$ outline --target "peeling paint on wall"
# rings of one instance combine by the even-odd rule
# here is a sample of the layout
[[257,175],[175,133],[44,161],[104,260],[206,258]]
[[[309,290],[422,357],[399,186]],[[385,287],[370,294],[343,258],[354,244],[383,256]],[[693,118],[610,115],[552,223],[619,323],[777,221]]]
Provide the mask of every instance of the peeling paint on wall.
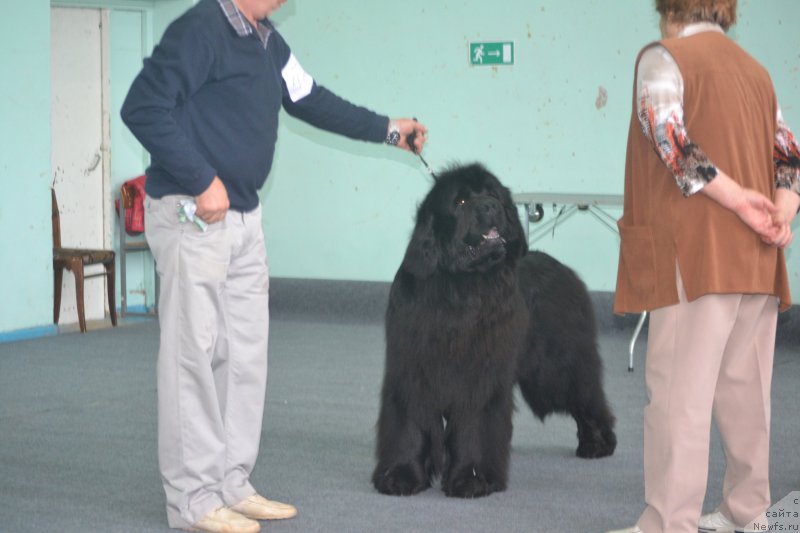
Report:
[[606,89],[602,85],[598,87],[598,95],[596,99],[595,105],[597,109],[601,109],[607,105],[608,98],[608,94]]

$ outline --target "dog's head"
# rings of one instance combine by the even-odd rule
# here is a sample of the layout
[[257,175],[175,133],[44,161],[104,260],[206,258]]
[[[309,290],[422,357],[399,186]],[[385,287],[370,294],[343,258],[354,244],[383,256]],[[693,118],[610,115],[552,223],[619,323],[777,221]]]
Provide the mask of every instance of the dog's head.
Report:
[[502,185],[496,177],[479,164],[452,167],[439,175],[433,187],[419,207],[415,227],[403,261],[402,267],[416,277],[423,278],[431,276],[438,270],[449,273],[485,273],[502,265],[512,265],[527,252],[527,245],[516,207],[507,188]]

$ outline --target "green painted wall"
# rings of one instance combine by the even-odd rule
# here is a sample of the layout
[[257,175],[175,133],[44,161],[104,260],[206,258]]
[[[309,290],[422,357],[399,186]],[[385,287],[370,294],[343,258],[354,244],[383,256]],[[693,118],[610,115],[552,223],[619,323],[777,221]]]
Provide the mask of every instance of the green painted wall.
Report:
[[[0,172],[6,177],[4,194],[0,196],[0,300],[0,341],[53,333],[52,318],[53,283],[50,196],[51,173],[50,156],[50,0],[30,0],[9,4],[0,23],[0,69],[5,73],[0,88],[0,113],[4,126],[0,131]],[[141,67],[142,58],[151,51],[155,39],[172,19],[192,4],[192,0],[53,0],[52,5],[109,9],[110,29],[112,184],[115,188],[125,180],[142,172],[147,162],[147,155],[120,122],[118,112],[131,81]],[[141,257],[132,257],[129,263],[129,306],[152,305],[152,266]],[[148,291],[147,300],[136,291]],[[27,25],[21,21],[37,21]]]
[[[456,161],[482,161],[515,192],[537,191],[622,194],[623,170],[635,55],[644,44],[658,38],[658,18],[650,2],[638,0],[506,0],[488,6],[484,1],[442,0],[438,2],[290,2],[277,14],[278,27],[303,65],[322,84],[356,102],[394,116],[417,116],[431,128],[425,158],[437,168]],[[282,125],[276,164],[263,195],[271,270],[274,276],[390,280],[402,256],[411,229],[414,210],[430,185],[423,168],[413,156],[396,153],[388,148],[358,144],[315,131],[285,115]],[[771,70],[787,120],[800,131],[800,110],[797,106],[800,36],[792,23],[800,13],[800,4],[792,0],[740,1],[740,25],[733,35]],[[614,291],[618,246],[617,236],[586,213],[578,213],[532,245],[557,256],[580,272],[592,290]],[[468,42],[511,40],[515,42],[515,65],[492,68],[468,66]],[[796,242],[789,253],[794,298],[800,302],[800,267]],[[601,87],[607,94],[607,105],[597,107]],[[547,217],[556,215],[548,206]],[[609,211],[617,219],[621,211]]]
[[[0,115],[3,125],[0,129],[0,174],[4,188],[0,197],[0,258],[0,331],[40,328],[46,331],[52,321],[53,278],[52,269],[52,240],[50,198],[50,53],[49,4],[45,2],[13,2],[5,6],[0,22],[0,70],[3,74],[0,84]],[[24,20],[37,22],[23,25]]]
[[[515,192],[534,191],[621,194],[634,58],[643,44],[658,37],[657,18],[648,0],[504,0],[491,5],[475,0],[410,0],[406,2],[292,0],[274,18],[302,64],[321,83],[348,99],[392,116],[417,116],[431,128],[425,158],[438,169],[453,162],[482,161]],[[283,114],[274,170],[261,196],[272,276],[390,281],[407,245],[415,210],[431,183],[415,157],[386,147],[350,141],[313,129]],[[50,228],[49,37],[49,0],[30,0],[10,4],[0,25],[0,66],[5,74],[0,85],[0,114],[6,127],[0,133],[0,168],[8,183],[0,201],[0,255],[0,332],[48,331],[52,313],[51,232]],[[130,82],[161,32],[193,0],[60,0],[59,4],[111,9],[112,185],[142,172],[148,157],[119,121],[118,110]],[[800,132],[800,110],[796,103],[800,81],[800,36],[792,23],[800,17],[800,4],[794,0],[740,0],[740,22],[731,34],[771,71],[787,121]],[[616,235],[585,213],[579,213],[533,244],[572,265],[594,290],[613,291],[618,247]],[[515,65],[508,67],[469,67],[468,42],[510,40],[515,42]],[[141,258],[129,262],[129,288],[136,292],[129,294],[129,305],[152,304],[151,266]],[[800,243],[787,251],[794,299],[800,301]],[[607,103],[597,106],[600,88],[607,93]],[[546,217],[556,215],[548,205]]]

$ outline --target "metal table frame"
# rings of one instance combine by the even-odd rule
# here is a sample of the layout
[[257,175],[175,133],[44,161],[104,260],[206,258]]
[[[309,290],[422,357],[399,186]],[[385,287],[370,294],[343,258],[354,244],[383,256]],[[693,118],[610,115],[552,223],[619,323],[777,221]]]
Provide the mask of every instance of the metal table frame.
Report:
[[[610,230],[618,237],[619,235],[615,218],[603,209],[609,207],[623,207],[623,195],[595,194],[545,193],[537,193],[529,192],[525,193],[512,194],[512,198],[516,205],[524,207],[526,216],[523,225],[528,244],[538,240],[549,232],[554,232],[556,227],[579,212],[586,212],[593,216],[597,221]],[[634,366],[634,354],[635,344],[647,317],[646,310],[640,316],[629,344],[629,354],[628,371],[632,373]],[[532,231],[530,227],[531,223],[539,223],[544,217],[544,206],[549,204],[556,208],[560,207],[557,214]]]
[[125,203],[120,196],[120,203],[118,223],[119,235],[119,251],[118,256],[120,264],[120,316],[123,317],[127,315],[136,316],[152,316],[157,314],[157,309],[160,290],[160,283],[154,259],[153,260],[154,292],[154,303],[151,312],[134,312],[128,311],[127,300],[128,300],[127,289],[127,255],[130,253],[149,252],[150,250],[146,241],[142,238],[131,241],[125,230]]

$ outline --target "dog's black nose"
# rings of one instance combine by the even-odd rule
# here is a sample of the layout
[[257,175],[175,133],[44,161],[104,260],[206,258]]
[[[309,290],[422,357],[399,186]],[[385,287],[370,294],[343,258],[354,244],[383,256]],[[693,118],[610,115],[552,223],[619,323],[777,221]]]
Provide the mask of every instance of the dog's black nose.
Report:
[[501,211],[499,203],[492,198],[479,198],[474,201],[474,208],[477,214],[485,219],[490,221],[494,220]]

